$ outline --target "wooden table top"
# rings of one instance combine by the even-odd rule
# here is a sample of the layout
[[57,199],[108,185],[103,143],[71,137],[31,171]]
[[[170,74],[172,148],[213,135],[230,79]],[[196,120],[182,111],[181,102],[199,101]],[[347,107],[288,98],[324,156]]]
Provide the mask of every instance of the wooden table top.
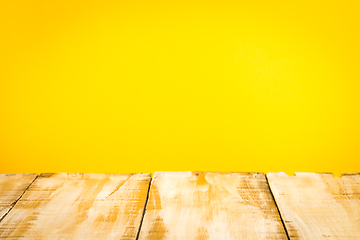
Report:
[[156,172],[152,179],[150,173],[118,173],[114,174],[102,173],[72,173],[34,174],[0,174],[0,238],[11,239],[184,239],[301,239],[342,239],[351,240],[360,239],[360,173],[346,173],[339,177],[335,177],[331,174],[313,173],[296,173],[294,177],[283,173],[271,173],[199,172]]

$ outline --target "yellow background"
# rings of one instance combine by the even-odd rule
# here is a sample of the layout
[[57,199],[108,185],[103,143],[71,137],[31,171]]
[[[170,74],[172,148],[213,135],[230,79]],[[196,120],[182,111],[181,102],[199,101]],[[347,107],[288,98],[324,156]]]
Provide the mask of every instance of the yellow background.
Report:
[[41,172],[153,172],[157,170],[252,171],[284,171],[290,174],[296,171],[335,172],[360,172],[360,8],[358,0],[318,1],[244,1],[224,0],[218,1],[178,0],[174,1],[116,0],[0,0],[0,173]]

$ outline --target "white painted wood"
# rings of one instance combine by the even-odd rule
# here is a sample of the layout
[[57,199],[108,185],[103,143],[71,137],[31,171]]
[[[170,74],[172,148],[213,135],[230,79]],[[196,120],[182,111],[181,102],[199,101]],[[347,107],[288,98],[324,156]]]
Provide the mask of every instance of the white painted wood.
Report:
[[0,224],[0,238],[33,239],[136,239],[142,217],[150,180],[150,174],[134,174],[70,173],[60,173],[58,174],[42,174],[30,187],[8,215]]
[[249,239],[253,240],[260,239],[287,239],[279,214],[271,195],[264,174],[260,173],[223,173],[201,172],[156,172],[152,182],[149,198],[140,234],[139,239],[184,239],[188,240],[195,239]]
[[8,213],[24,192],[35,179],[37,176],[37,174],[0,174],[0,222],[4,217]]
[[335,177],[331,174],[305,173],[296,173],[295,176],[289,176],[284,173],[268,173],[267,177],[272,191],[289,235],[291,239],[322,239],[326,240],[337,239],[351,240],[360,239],[360,175],[356,174],[345,174],[341,177]]

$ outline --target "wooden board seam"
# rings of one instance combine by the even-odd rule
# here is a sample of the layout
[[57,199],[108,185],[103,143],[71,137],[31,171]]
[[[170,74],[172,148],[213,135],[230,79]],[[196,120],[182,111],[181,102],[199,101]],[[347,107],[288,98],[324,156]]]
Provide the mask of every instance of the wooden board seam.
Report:
[[39,176],[40,175],[36,175],[36,176],[33,180],[22,193],[19,198],[15,200],[10,204],[9,208],[5,214],[0,218],[0,222],[6,217],[16,204],[22,197],[24,194],[34,182]]
[[143,222],[145,216],[146,210],[148,203],[150,191],[151,186],[154,179],[155,178],[151,178],[151,180],[149,184],[148,189],[147,195],[144,206],[142,214],[142,216],[139,227],[138,232],[136,238],[136,240],[140,239],[139,238],[139,237],[141,230]]
[[270,191],[271,195],[272,198],[274,202],[276,207],[281,220],[281,222],[285,231],[286,235],[288,239],[289,240],[290,240],[289,234],[287,229],[285,225],[285,223],[279,208],[271,188],[270,185],[268,178],[266,174],[264,174]]

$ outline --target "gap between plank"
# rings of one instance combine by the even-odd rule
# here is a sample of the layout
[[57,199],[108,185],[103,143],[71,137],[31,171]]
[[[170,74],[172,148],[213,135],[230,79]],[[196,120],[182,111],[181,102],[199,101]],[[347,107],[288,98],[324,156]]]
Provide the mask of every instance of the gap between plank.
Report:
[[24,194],[29,188],[33,183],[39,176],[38,174],[28,186],[22,193],[19,198],[12,203],[10,205],[8,211],[4,214],[2,218],[0,218],[0,222],[6,217],[16,204],[22,197]]
[[268,178],[266,174],[264,174],[269,188],[271,195],[276,207],[281,220],[283,226],[288,239],[289,240],[290,240],[290,238],[289,234],[285,225],[284,219],[283,219],[281,214],[280,211],[280,210],[274,196],[271,188],[270,185]]
[[138,232],[136,238],[136,240],[138,240],[141,230],[141,229],[145,215],[148,202],[150,193],[150,189],[153,181],[154,179],[155,178],[151,178],[151,180],[149,184],[146,200],[144,206],[144,208],[142,216],[140,223]]

